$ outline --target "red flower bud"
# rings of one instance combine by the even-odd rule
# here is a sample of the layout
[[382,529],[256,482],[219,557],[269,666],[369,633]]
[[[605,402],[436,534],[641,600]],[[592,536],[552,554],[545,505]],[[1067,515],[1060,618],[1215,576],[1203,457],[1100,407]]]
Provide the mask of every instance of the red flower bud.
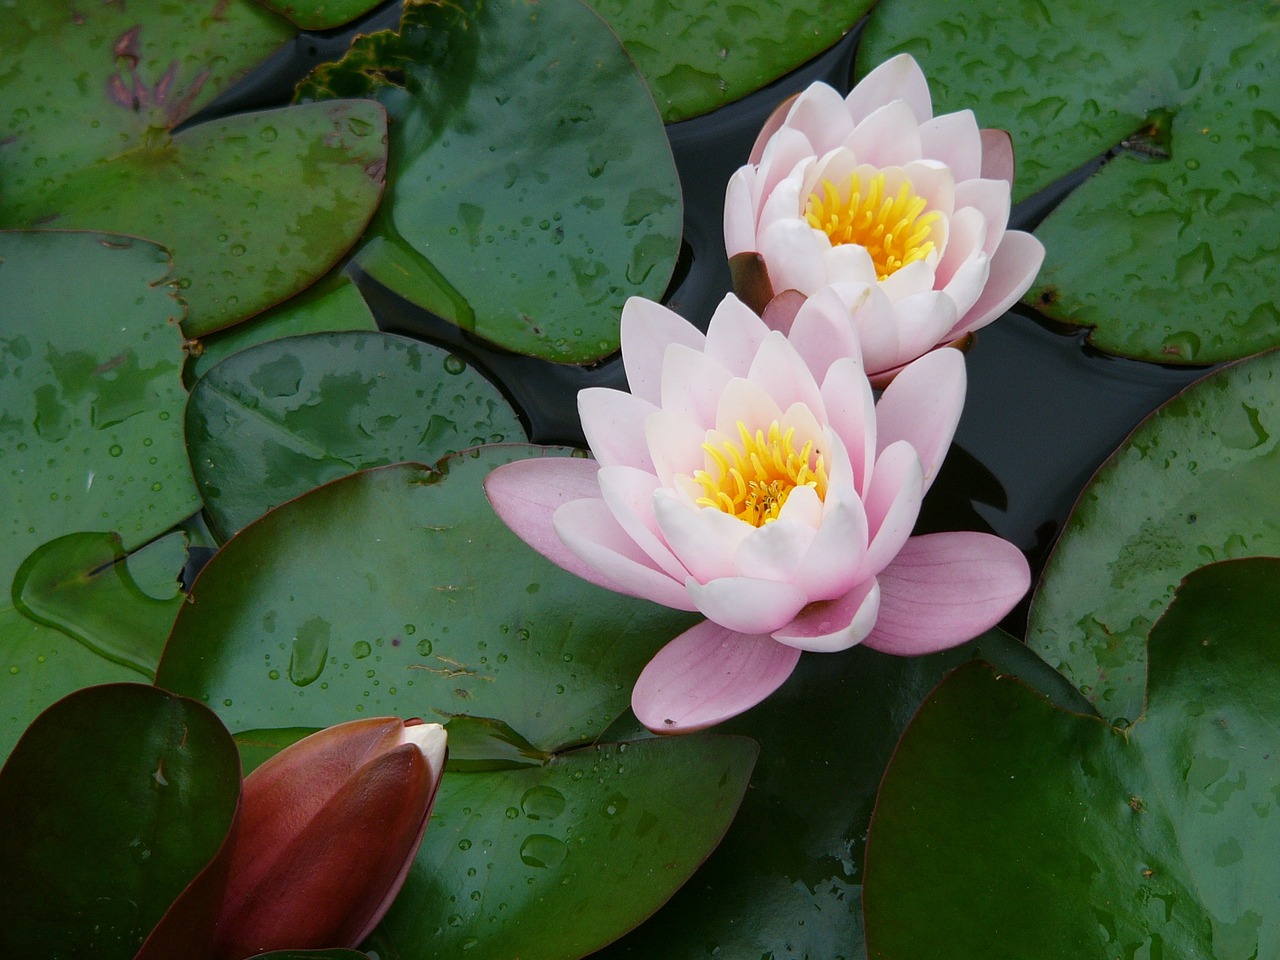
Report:
[[215,955],[222,960],[239,960],[267,950],[354,947],[365,939],[385,913],[403,883],[423,837],[446,756],[446,735],[441,725],[381,718],[350,722],[326,729],[291,745],[253,771],[244,781],[240,828],[231,853],[230,877],[215,933]]

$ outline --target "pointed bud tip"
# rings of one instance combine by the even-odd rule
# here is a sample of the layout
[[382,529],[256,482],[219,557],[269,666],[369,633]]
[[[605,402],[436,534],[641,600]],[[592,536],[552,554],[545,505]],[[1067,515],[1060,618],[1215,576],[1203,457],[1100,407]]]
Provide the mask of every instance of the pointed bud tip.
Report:
[[402,742],[415,744],[423,755],[434,777],[438,778],[442,774],[447,744],[447,733],[444,727],[438,723],[410,722],[406,723]]

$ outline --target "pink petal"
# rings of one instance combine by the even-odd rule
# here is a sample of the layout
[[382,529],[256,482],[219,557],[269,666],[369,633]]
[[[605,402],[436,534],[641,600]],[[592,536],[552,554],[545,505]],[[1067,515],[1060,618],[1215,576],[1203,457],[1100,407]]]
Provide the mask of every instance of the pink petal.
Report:
[[719,396],[733,375],[723,366],[703,353],[680,344],[671,344],[667,350],[661,380],[662,410],[684,416],[705,429],[713,426]]
[[828,283],[855,283],[874,284],[878,282],[875,265],[865,247],[858,244],[846,243],[837,245],[823,252],[823,264]]
[[760,317],[768,329],[776,330],[785,334],[789,334],[797,314],[808,298],[797,290],[784,290],[769,301]]
[[840,94],[826,83],[814,82],[797,97],[788,114],[785,125],[803,133],[812,145],[814,154],[824,154],[841,144],[853,128],[853,122]]
[[643,669],[633,689],[632,707],[638,719],[654,733],[685,733],[700,730],[740,714],[762,701],[784,683],[798,662],[800,651],[775,642],[769,636],[738,634],[710,622],[702,622],[669,642]]
[[872,578],[858,584],[838,599],[808,604],[789,625],[773,633],[773,638],[780,643],[802,650],[816,652],[838,652],[861,642],[870,632],[876,622],[880,599],[880,593],[876,579]]
[[780,518],[759,528],[751,528],[739,546],[735,556],[735,568],[741,577],[790,583],[815,536],[815,529],[805,524]]
[[912,109],[919,123],[923,123],[932,116],[932,106],[926,78],[914,58],[908,54],[901,54],[879,65],[858,83],[846,98],[846,106],[854,122],[859,122],[880,106],[894,100],[904,100]]
[[652,403],[624,391],[605,388],[584,388],[578,394],[578,409],[584,433],[593,454],[601,465],[626,465],[649,471],[653,469],[648,452],[645,423],[650,415],[658,411]]
[[[756,230],[757,244],[762,245],[764,235],[770,226],[780,221],[792,220],[802,217],[807,199],[807,193],[802,193],[806,171],[814,165],[814,158],[809,156],[799,163],[795,169],[777,183],[768,193],[762,194],[757,216]],[[763,246],[757,246],[758,251],[763,253]]]
[[757,173],[752,167],[743,167],[734,173],[727,185],[724,212],[724,235],[727,255],[731,257],[739,253],[754,251],[756,247],[756,211],[752,195],[752,183]]
[[1003,238],[1011,209],[1011,195],[1008,183],[1004,180],[986,179],[975,179],[957,183],[955,201],[958,210],[967,207],[974,207],[982,213],[986,222],[986,239],[983,249],[989,256],[994,253]]
[[970,109],[939,116],[921,124],[919,131],[923,156],[941,161],[949,166],[958,182],[981,177],[983,148],[981,135],[974,114]]
[[901,100],[888,103],[872,112],[845,138],[843,145],[855,154],[859,162],[881,168],[898,166],[919,160],[922,155],[918,120],[911,106]]
[[606,582],[594,567],[585,563],[564,544],[554,529],[553,516],[557,509],[568,502],[600,496],[597,474],[599,466],[595,460],[547,457],[518,461],[499,467],[488,475],[484,482],[485,493],[498,516],[520,539],[560,567],[588,581],[614,590],[613,582]]
[[789,97],[780,103],[770,114],[763,125],[754,143],[748,162],[752,164],[759,164],[762,160],[764,152],[767,146],[784,124],[792,106],[799,95],[797,94]]
[[[948,240],[935,274],[935,284],[938,289],[947,289],[961,268],[981,258],[982,271],[985,282],[988,258],[984,254],[987,231],[986,219],[981,211],[972,207],[960,207],[949,223]],[[958,316],[967,311],[981,293],[981,285],[975,290],[948,290],[959,311]]]
[[1007,131],[996,129],[981,129],[981,135],[983,154],[981,170],[981,177],[985,179],[1003,180],[1012,185],[1015,167],[1013,145],[1011,137]]
[[695,507],[669,492],[660,492],[653,502],[655,521],[666,544],[694,579],[703,582],[736,574],[734,559],[738,546],[751,530],[750,525],[713,507],[707,508]]
[[625,466],[601,467],[598,476],[602,498],[623,530],[649,558],[669,576],[682,583],[690,573],[675,557],[662,536],[654,513],[654,495],[658,488],[657,479],[651,473]]
[[555,531],[566,547],[582,561],[595,575],[582,577],[616,592],[649,600],[675,609],[694,610],[693,602],[680,583],[663,572],[636,544],[626,533],[601,499],[582,499],[568,502],[556,510],[553,519]]
[[811,371],[795,348],[784,335],[776,331],[771,331],[757,353],[747,377],[770,395],[778,406],[785,409],[795,404],[804,404],[821,417],[823,405],[818,386]]
[[895,559],[880,575],[881,595],[879,618],[864,645],[896,655],[926,654],[963,643],[997,624],[1026,593],[1031,579],[1026,558],[1011,544],[992,535],[974,532],[949,532],[911,538]]
[[770,281],[775,292],[793,289],[810,296],[827,283],[822,256],[830,247],[829,240],[798,217],[774,222],[763,229],[760,236],[760,252],[766,263]]
[[869,295],[863,297],[858,285],[837,284],[832,287],[846,303],[850,303],[850,294],[856,291],[860,297],[855,309],[851,309],[851,319],[861,346],[863,366],[869,375],[895,364],[900,353],[896,311],[888,296],[879,285],[872,287]]
[[784,126],[770,141],[760,162],[759,175],[756,186],[759,191],[756,209],[761,211],[764,203],[782,180],[789,176],[799,164],[814,157],[817,152],[806,135],[801,131]]
[[724,366],[734,377],[745,377],[760,346],[769,332],[769,327],[748,307],[731,293],[725,295],[713,314],[707,331],[706,355]]
[[769,633],[780,628],[791,620],[809,600],[803,589],[793,584],[747,577],[725,577],[702,584],[690,579],[685,586],[697,609],[714,622],[735,631],[745,633]]
[[1035,279],[1045,256],[1045,251],[1041,242],[1030,234],[1019,231],[1008,231],[991,259],[990,272],[983,293],[948,336],[949,340],[984,326],[1004,313],[1025,293]]
[[[860,369],[862,354],[861,347],[850,316],[850,309],[835,288],[825,287],[802,303],[786,332],[791,343],[820,383],[824,380],[832,363],[843,357],[851,358]],[[863,284],[860,288],[842,287],[855,304],[859,304],[871,295],[871,286]]]
[[624,367],[631,393],[656,405],[660,404],[661,370],[667,346],[672,343],[681,343],[695,350],[703,350],[705,339],[703,334],[689,322],[661,305],[639,297],[630,297],[624,306],[621,316],[620,332]]
[[943,348],[927,354],[905,367],[885,390],[876,408],[879,450],[883,451],[897,441],[906,441],[918,454],[923,471],[924,489],[928,489],[949,448],[962,411],[966,390],[966,375],[964,357],[958,350]]
[[908,443],[900,441],[891,445],[880,454],[874,466],[864,503],[868,521],[869,537],[868,547],[855,578],[861,580],[875,576],[890,562],[910,536],[918,515],[923,495],[923,480],[919,457]]
[[861,502],[856,496],[833,503],[829,493],[827,507],[820,526],[801,562],[795,568],[794,581],[803,587],[811,601],[827,601],[834,597],[838,597],[853,587],[868,544],[868,532],[866,516]]
[[843,358],[830,365],[822,389],[829,424],[840,438],[850,460],[854,484],[859,494],[864,493],[877,448],[877,432],[876,409],[870,383],[853,358]]
[[655,474],[661,487],[672,487],[676,475],[691,475],[704,466],[705,456],[702,445],[706,437],[706,430],[688,417],[670,411],[658,410],[645,420],[646,441]]
[[[782,420],[783,413],[773,395],[751,380],[735,379],[730,381],[721,394],[715,429],[725,437],[737,442],[739,437],[738,423],[743,423],[752,432],[758,429],[765,429],[775,420]],[[692,473],[691,469],[682,472]]]
[[894,304],[898,316],[899,356],[904,363],[915,360],[936,347],[952,327],[957,313],[954,301],[948,293],[931,291],[903,299]]

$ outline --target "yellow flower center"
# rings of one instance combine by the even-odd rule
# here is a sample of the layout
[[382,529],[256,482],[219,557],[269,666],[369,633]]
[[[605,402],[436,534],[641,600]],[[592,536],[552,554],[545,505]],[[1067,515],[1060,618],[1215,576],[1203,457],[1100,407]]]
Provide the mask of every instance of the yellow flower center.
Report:
[[856,244],[865,248],[870,255],[881,281],[905,265],[926,258],[934,249],[934,243],[930,238],[933,226],[941,215],[935,211],[925,213],[927,201],[915,193],[909,183],[903,183],[894,196],[885,196],[885,175],[879,172],[865,184],[857,172],[849,175],[847,190],[843,191],[826,178],[819,189],[810,194],[805,207],[805,218],[813,228],[825,232],[833,245]]
[[824,499],[828,482],[823,455],[815,450],[813,441],[806,442],[798,452],[794,440],[795,428],[790,428],[784,433],[775,419],[766,431],[758,430],[753,434],[742,421],[737,422],[740,441],[724,440],[718,448],[710,443],[704,443],[703,448],[716,466],[714,471],[698,470],[692,479],[703,488],[704,495],[696,500],[700,506],[714,507],[759,527],[776,519],[792,491],[799,486],[807,486],[815,491],[820,500]]

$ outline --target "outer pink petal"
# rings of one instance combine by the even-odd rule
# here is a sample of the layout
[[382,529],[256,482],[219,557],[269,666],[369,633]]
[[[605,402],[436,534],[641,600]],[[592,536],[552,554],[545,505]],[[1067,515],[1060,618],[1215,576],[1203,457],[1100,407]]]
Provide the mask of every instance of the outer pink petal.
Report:
[[700,730],[740,714],[764,700],[790,676],[800,656],[799,650],[777,643],[767,636],[736,633],[708,621],[697,625],[669,642],[643,669],[633,689],[632,707],[638,719],[654,733],[685,733]]
[[582,499],[568,502],[556,510],[553,519],[555,531],[566,547],[598,575],[584,578],[618,592],[652,601],[676,609],[695,610],[693,602],[680,583],[667,575],[643,552],[616,521],[606,504],[601,499]]
[[681,343],[697,351],[704,348],[705,338],[699,330],[683,318],[659,304],[639,297],[630,297],[624,306],[621,316],[620,333],[624,366],[631,393],[654,404],[660,404],[661,371],[666,348],[670,343]]
[[657,479],[651,473],[625,466],[601,467],[598,476],[602,498],[621,527],[649,558],[668,575],[682,583],[689,574],[688,570],[677,560],[661,535],[654,512],[654,494],[658,488]]
[[819,155],[824,154],[840,144],[853,128],[853,122],[842,98],[836,90],[823,82],[815,82],[803,91],[793,104],[787,116],[785,126],[801,131],[813,146],[813,152]]
[[1045,251],[1040,241],[1030,234],[1019,231],[1008,231],[992,258],[990,272],[984,292],[947,337],[951,339],[980,328],[998,317],[1011,307],[1032,284],[1044,259]]
[[1011,209],[1011,195],[1008,182],[996,179],[974,179],[957,183],[955,200],[957,208],[974,207],[982,213],[986,222],[986,239],[983,249],[988,255],[993,255],[1003,238]]
[[760,252],[764,259],[772,288],[777,293],[791,288],[810,296],[827,283],[823,255],[831,247],[825,235],[820,235],[807,222],[796,217],[777,221],[764,228],[760,236]]
[[929,353],[905,367],[885,390],[876,408],[879,450],[883,451],[895,442],[906,441],[918,454],[924,474],[924,489],[928,489],[949,448],[962,411],[966,390],[966,375],[964,357],[958,350],[943,348]]
[[[949,222],[948,242],[936,269],[935,286],[939,289],[944,289],[964,265],[971,262],[984,253],[987,233],[987,222],[982,210],[961,206]],[[958,316],[963,315],[976,300],[981,291],[980,287],[975,293],[962,303],[955,297],[960,308]],[[984,281],[985,277],[985,260],[984,256]]]
[[763,388],[783,410],[797,403],[805,405],[820,418],[825,419],[822,400],[814,375],[795,348],[784,335],[776,331],[771,331],[757,353],[748,375],[749,380]]
[[485,492],[499,518],[521,539],[551,561],[583,579],[616,590],[614,584],[568,549],[554,530],[553,515],[558,508],[571,501],[601,496],[596,474],[600,466],[596,461],[578,458],[557,458],[548,457],[513,462],[493,470],[484,481]]
[[752,187],[757,172],[750,167],[742,167],[730,178],[726,191],[724,214],[724,228],[726,253],[730,257],[742,252],[754,251],[756,247],[756,209],[753,202]]
[[879,65],[857,84],[846,99],[846,106],[854,122],[859,122],[877,108],[894,100],[904,100],[912,109],[921,124],[932,116],[932,106],[926,78],[914,58],[907,54],[901,54]]
[[781,643],[803,650],[817,652],[835,652],[846,649],[862,641],[870,632],[876,622],[880,599],[877,581],[873,578],[856,585],[839,599],[808,604],[790,624],[773,634],[774,639]]
[[[791,343],[820,383],[825,379],[832,363],[843,357],[851,358],[861,368],[862,353],[846,301],[833,289],[828,286],[803,302],[786,332]],[[846,289],[855,309],[871,295],[872,286],[864,285],[856,289],[850,287]]]
[[917,359],[937,346],[954,324],[957,313],[953,299],[947,293],[931,291],[906,298],[895,303],[898,322],[900,362],[905,363]]
[[1004,180],[1012,186],[1015,165],[1012,139],[1008,132],[1000,129],[981,129],[981,135],[983,154],[981,176],[986,179]]
[[850,461],[854,485],[859,495],[864,493],[877,448],[877,431],[876,410],[871,386],[865,374],[852,358],[842,358],[831,365],[822,386],[822,390],[830,427],[841,439]]
[[705,429],[713,425],[720,392],[733,376],[729,371],[704,353],[679,344],[671,344],[666,353],[661,382],[662,409],[687,417]]
[[755,313],[733,294],[725,295],[713,314],[707,331],[706,348],[707,355],[725,367],[734,377],[745,377],[760,346],[771,329]]
[[584,388],[578,394],[578,409],[584,433],[593,454],[601,465],[626,465],[649,471],[653,470],[648,451],[645,424],[649,416],[658,410],[653,404],[624,391],[605,388]]
[[991,535],[974,532],[950,532],[911,538],[880,576],[881,600],[878,621],[864,645],[888,653],[902,655],[926,654],[965,642],[997,624],[1026,593],[1031,579],[1026,559],[1012,544]]
[[825,601],[843,594],[853,586],[868,543],[867,521],[861,501],[854,496],[828,506],[817,533],[805,555],[795,569],[795,582],[804,588],[811,601]]
[[782,101],[770,114],[762,126],[753,145],[748,161],[751,165],[761,163],[765,150],[778,131],[783,128],[786,118],[790,111],[791,107],[799,95],[795,94]]
[[769,633],[782,627],[792,619],[809,600],[803,589],[793,584],[747,577],[726,577],[701,584],[691,579],[686,582],[685,586],[698,609],[712,621],[737,632],[748,633]]
[[923,496],[922,472],[918,456],[908,443],[899,442],[889,446],[877,459],[864,502],[870,537],[867,550],[856,576],[857,581],[876,576],[893,558],[910,535],[918,515]]
[[974,114],[970,109],[957,112],[943,115],[921,124],[919,132],[922,145],[922,155],[946,163],[952,170],[957,182],[981,177],[983,147],[980,133]]
[[903,165],[920,159],[922,155],[918,120],[911,106],[900,99],[878,108],[861,121],[842,144],[855,154],[859,162],[881,168]]
[[815,156],[817,152],[807,136],[801,131],[783,126],[769,142],[760,162],[758,188],[757,210],[761,209],[765,200],[783,179],[787,177],[802,161]]

